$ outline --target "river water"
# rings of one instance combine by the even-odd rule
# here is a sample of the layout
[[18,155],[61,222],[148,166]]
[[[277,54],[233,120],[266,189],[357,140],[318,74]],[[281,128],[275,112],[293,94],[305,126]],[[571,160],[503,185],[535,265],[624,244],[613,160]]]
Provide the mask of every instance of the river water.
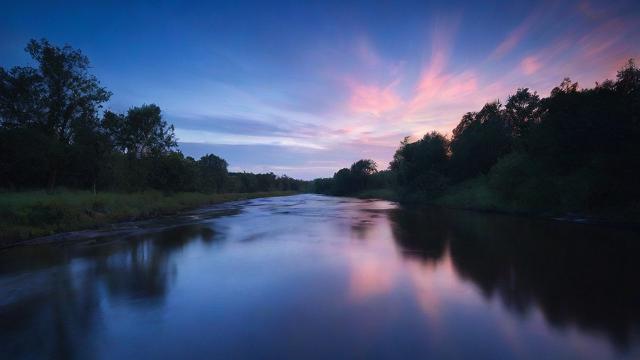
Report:
[[73,243],[12,248],[0,252],[0,356],[4,359],[36,358],[129,359],[176,358],[202,359],[345,358],[604,359],[640,359],[640,235],[633,230],[519,217],[437,209],[407,209],[390,202],[310,195],[298,195],[223,204],[178,216],[122,226],[112,233],[93,234]]

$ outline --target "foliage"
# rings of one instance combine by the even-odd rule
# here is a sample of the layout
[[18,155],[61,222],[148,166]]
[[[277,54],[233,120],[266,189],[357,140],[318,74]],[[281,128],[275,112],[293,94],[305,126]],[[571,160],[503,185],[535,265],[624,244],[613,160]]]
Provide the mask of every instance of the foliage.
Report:
[[449,140],[442,135],[436,132],[426,133],[423,138],[411,144],[406,137],[401,143],[400,147],[396,152],[390,166],[391,170],[396,174],[398,185],[402,188],[404,193],[411,192],[423,192],[429,195],[435,195],[441,192],[445,187],[448,181],[447,177],[448,155]]
[[[4,132],[16,129],[26,130],[5,136],[13,136],[13,143],[20,152],[30,152],[30,144],[38,140],[43,140],[47,149],[44,153],[40,146],[36,146],[35,153],[23,155],[32,158],[44,158],[31,166],[41,175],[46,174],[46,185],[52,189],[66,164],[72,145],[85,139],[86,132],[95,131],[98,126],[98,111],[110,97],[111,93],[101,86],[96,78],[88,73],[89,61],[80,51],[67,46],[61,48],[52,45],[46,40],[31,40],[25,49],[37,64],[37,68],[27,67],[17,67],[7,70],[0,68],[0,126]],[[16,164],[6,160],[1,165],[10,173],[14,173],[16,169],[9,167]],[[4,180],[9,185],[18,186],[17,179]],[[11,157],[16,151],[11,151],[7,157]],[[33,183],[33,179],[25,179]]]
[[118,114],[108,111],[104,115],[103,126],[106,132],[110,137],[115,148],[133,158],[141,158],[148,155],[167,153],[174,149],[177,145],[173,125],[168,125],[162,118],[160,108],[154,104],[130,108],[126,115]]
[[197,188],[206,192],[214,192],[219,193],[223,191],[228,175],[227,167],[228,163],[223,159],[213,154],[209,154],[202,157],[196,162],[197,172],[197,179],[199,179],[199,183],[197,184]]
[[511,133],[500,102],[488,103],[477,113],[467,113],[458,126],[454,129],[450,146],[451,152],[451,175],[456,180],[464,180],[482,174],[486,174],[499,158],[508,152],[511,146]]
[[335,195],[347,195],[356,194],[367,190],[389,188],[392,184],[392,174],[388,171],[378,171],[375,161],[368,159],[361,159],[352,164],[349,168],[343,168],[336,172],[332,178],[315,179],[310,185],[310,190],[313,192]]
[[96,78],[88,73],[90,61],[81,52],[68,46],[57,47],[44,40],[31,40],[26,49],[38,65],[37,67],[17,67],[7,70],[0,67],[0,187],[15,190],[46,188],[51,192],[57,186],[82,189],[138,192],[153,189],[167,193],[189,191],[208,193],[274,191],[300,191],[306,188],[306,182],[272,174],[228,173],[226,160],[212,154],[206,154],[198,160],[183,155],[178,149],[173,127],[163,118],[161,108],[154,104],[131,107],[124,115],[106,110],[100,117],[100,110],[111,94],[101,86]]
[[580,89],[578,84],[566,78],[545,99],[523,87],[509,97],[504,108],[498,101],[487,104],[479,111],[466,113],[452,132],[451,139],[435,132],[428,133],[420,140],[411,143],[406,137],[396,152],[389,171],[395,182],[382,182],[375,186],[370,185],[376,174],[366,175],[368,186],[356,186],[351,182],[353,169],[342,169],[331,179],[317,179],[313,182],[315,191],[340,195],[374,193],[373,189],[389,188],[393,190],[405,201],[423,201],[451,206],[526,212],[608,214],[627,211],[636,213],[640,199],[640,105],[640,69],[631,60],[619,71],[615,80],[607,80],[590,89]]

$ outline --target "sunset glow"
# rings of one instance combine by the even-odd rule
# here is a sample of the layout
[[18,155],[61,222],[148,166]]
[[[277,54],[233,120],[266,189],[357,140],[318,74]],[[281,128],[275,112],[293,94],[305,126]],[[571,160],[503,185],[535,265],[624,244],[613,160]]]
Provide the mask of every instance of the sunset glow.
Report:
[[60,7],[26,1],[6,3],[0,26],[0,65],[7,66],[28,61],[22,47],[31,38],[48,37],[52,42],[80,47],[91,60],[94,73],[113,94],[107,107],[122,112],[132,104],[159,103],[167,120],[175,125],[182,152],[195,157],[215,152],[230,163],[230,170],[267,171],[308,179],[329,175],[361,158],[372,158],[385,169],[400,141],[406,136],[418,137],[434,129],[448,134],[465,112],[478,110],[486,101],[503,100],[518,87],[527,87],[544,96],[566,76],[586,87],[615,76],[616,71],[628,58],[640,58],[640,42],[634,41],[640,34],[640,4],[636,1],[577,1],[463,3],[455,2],[388,2],[348,5],[336,2],[266,4],[262,2],[188,6],[172,1],[150,4],[117,3]]

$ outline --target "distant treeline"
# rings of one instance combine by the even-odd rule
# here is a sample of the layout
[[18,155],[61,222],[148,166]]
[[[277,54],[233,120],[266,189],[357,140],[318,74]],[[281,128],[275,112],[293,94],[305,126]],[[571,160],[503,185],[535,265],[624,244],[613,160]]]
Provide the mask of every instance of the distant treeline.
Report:
[[456,191],[484,192],[474,197],[496,197],[494,202],[505,204],[511,209],[534,210],[591,211],[640,207],[640,70],[630,59],[618,73],[615,81],[607,80],[589,89],[579,89],[577,84],[567,78],[545,98],[525,88],[519,89],[502,104],[498,101],[486,104],[480,111],[465,114],[450,137],[436,132],[427,133],[422,139],[412,142],[407,138],[403,139],[387,171],[376,171],[376,164],[370,160],[361,160],[353,164],[350,169],[341,169],[331,178],[314,180],[313,187],[316,192],[340,195],[356,194],[375,189],[392,189],[400,199],[429,202]]
[[38,67],[14,67],[8,70],[0,67],[0,188],[12,190],[64,187],[80,189],[134,191],[153,189],[172,192],[183,191],[197,191],[210,193],[285,190],[302,190],[307,182],[273,174],[229,173],[224,159],[212,154],[206,155],[197,160],[182,154],[178,148],[173,126],[164,121],[159,107],[152,104],[130,108],[125,115],[101,110],[111,95],[89,71],[89,59],[79,51],[68,46],[57,47],[44,40],[31,40],[26,49]]

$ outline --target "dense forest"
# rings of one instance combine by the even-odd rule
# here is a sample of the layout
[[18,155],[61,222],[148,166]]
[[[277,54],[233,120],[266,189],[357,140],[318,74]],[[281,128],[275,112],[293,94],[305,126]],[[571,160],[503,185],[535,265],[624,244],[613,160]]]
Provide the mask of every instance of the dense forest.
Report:
[[273,174],[229,173],[226,160],[212,154],[205,155],[198,160],[182,154],[179,150],[173,127],[164,120],[160,108],[154,104],[132,107],[124,114],[102,109],[112,94],[89,72],[89,59],[79,51],[68,46],[57,47],[44,40],[31,40],[26,48],[37,67],[19,66],[8,69],[0,68],[0,188],[12,191],[45,188],[52,192],[56,187],[127,192],[153,189],[167,192],[192,191],[211,193],[287,190],[301,191],[307,182]]
[[488,103],[479,111],[466,113],[449,136],[430,131],[417,141],[403,140],[387,170],[378,171],[372,160],[361,160],[335,173],[332,178],[314,180],[313,187],[315,192],[339,195],[352,195],[372,193],[381,189],[392,191],[393,197],[406,201],[426,202],[471,207],[526,211],[596,213],[640,211],[640,69],[631,60],[618,72],[616,80],[607,80],[590,88],[581,89],[567,77],[544,98],[526,88],[517,89],[503,104],[498,101]]

